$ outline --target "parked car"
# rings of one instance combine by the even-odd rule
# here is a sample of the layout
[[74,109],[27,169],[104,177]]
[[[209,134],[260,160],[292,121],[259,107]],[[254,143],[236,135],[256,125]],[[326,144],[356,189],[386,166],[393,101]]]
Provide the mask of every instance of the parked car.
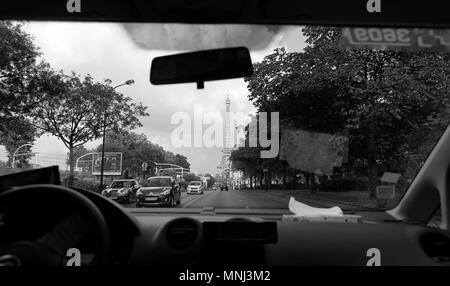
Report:
[[135,199],[135,194],[137,190],[138,190],[140,186],[136,179],[120,179],[118,180],[114,180],[106,189],[102,191],[102,195],[120,203],[129,204],[133,203]]
[[181,193],[180,188],[173,177],[169,176],[157,176],[148,178],[143,184],[141,188],[137,191],[136,196],[136,207],[151,206],[164,206],[173,207],[181,203]]
[[222,184],[220,190],[221,191],[228,191],[229,189],[227,184]]
[[203,194],[204,190],[204,187],[201,181],[191,181],[188,186],[187,189],[187,194]]

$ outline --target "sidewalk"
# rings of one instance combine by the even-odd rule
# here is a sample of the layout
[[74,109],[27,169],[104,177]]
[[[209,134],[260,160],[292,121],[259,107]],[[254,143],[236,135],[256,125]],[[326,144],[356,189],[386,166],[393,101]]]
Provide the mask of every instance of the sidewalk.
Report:
[[[244,190],[246,191],[267,193],[265,194],[288,199],[293,196],[295,200],[299,200],[302,198],[318,199],[332,203],[347,205],[366,208],[377,209],[377,199],[369,199],[369,193],[360,191],[338,192],[319,192],[312,193],[310,189],[296,190],[271,189],[268,193],[267,191],[260,189],[256,190]],[[387,206],[387,209],[391,208],[395,206],[397,202],[393,201],[392,203]]]

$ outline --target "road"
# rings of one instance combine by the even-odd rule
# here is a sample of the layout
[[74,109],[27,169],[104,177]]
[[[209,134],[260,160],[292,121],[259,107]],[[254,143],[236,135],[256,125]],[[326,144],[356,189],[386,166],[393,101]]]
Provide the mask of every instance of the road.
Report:
[[[274,209],[288,209],[289,196],[280,195],[280,193],[268,191],[244,190],[246,191],[205,191],[203,195],[187,195],[184,191],[182,194],[181,201],[181,205],[176,207],[189,208],[201,208],[206,206],[220,208],[231,208],[254,209],[260,208],[265,209],[269,208]],[[314,207],[331,207],[336,205],[334,202],[327,202],[317,199],[296,197],[297,200]],[[130,205],[125,205],[125,207],[134,207],[134,203]]]

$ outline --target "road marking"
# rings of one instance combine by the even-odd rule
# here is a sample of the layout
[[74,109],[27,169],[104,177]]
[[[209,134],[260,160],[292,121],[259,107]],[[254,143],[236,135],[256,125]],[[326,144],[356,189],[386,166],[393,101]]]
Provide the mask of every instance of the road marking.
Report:
[[182,203],[181,207],[187,207],[195,202],[200,199],[205,197],[206,196],[211,194],[209,193],[207,193],[203,195],[198,196],[200,197],[195,198],[183,205]]

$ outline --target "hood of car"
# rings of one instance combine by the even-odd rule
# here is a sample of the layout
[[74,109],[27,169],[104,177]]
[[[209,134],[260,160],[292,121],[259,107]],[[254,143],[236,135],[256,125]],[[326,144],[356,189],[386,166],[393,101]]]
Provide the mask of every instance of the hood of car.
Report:
[[126,188],[106,188],[102,193],[102,195],[109,197],[112,196],[120,196],[128,194],[129,190]]
[[153,194],[158,194],[166,190],[170,189],[170,187],[166,186],[168,187],[142,187],[139,189],[141,193],[146,194],[155,193]]
[[112,193],[121,191],[127,189],[123,187],[121,188],[109,188],[105,189],[105,192],[108,193]]

